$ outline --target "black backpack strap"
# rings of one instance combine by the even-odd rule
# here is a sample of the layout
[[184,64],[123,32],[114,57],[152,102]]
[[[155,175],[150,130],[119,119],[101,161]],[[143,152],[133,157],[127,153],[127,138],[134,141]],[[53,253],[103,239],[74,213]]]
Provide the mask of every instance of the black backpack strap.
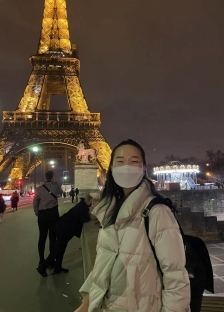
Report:
[[154,255],[155,261],[156,259],[157,266],[161,273],[163,274],[161,268],[160,269],[160,264],[158,258],[157,259],[155,248],[152,243],[150,239],[148,234],[149,230],[149,217],[147,216],[145,217],[144,218],[145,226],[147,234],[148,239],[153,253]]
[[180,231],[183,241],[185,249],[185,253],[186,251],[186,242],[185,235],[179,222],[176,217],[176,221],[178,224]]
[[161,274],[163,274],[162,270],[161,270],[158,258],[157,259],[155,248],[152,243],[149,237],[149,213],[150,211],[155,205],[160,204],[165,204],[165,199],[157,197],[155,197],[155,198],[151,200],[147,207],[146,207],[142,213],[142,215],[144,219],[145,226],[148,239],[157,264],[158,269],[160,270]]
[[[186,244],[185,239],[185,235],[179,222],[176,217],[176,213],[178,213],[178,212],[175,207],[172,203],[172,202],[169,198],[155,197],[155,198],[151,200],[147,207],[146,207],[142,213],[142,215],[145,219],[148,216],[150,211],[153,207],[154,206],[158,204],[163,204],[170,208],[170,209],[174,215],[179,227],[180,231],[184,244],[185,246]],[[148,235],[148,231],[147,229],[147,233]]]
[[160,204],[165,204],[165,197],[163,200],[162,196],[160,199],[160,197],[157,197],[153,198],[145,209],[143,210],[142,215],[144,218],[148,216],[150,211],[155,205]]
[[52,192],[45,184],[42,185],[48,192],[49,193],[57,200],[58,200],[57,196],[54,194]]
[[[155,197],[155,198],[151,200],[147,207],[146,207],[142,213],[143,218],[144,216],[144,221],[147,235],[149,242],[155,258],[157,265],[161,272],[163,274],[161,269],[159,263],[158,259],[156,255],[155,249],[149,237],[149,213],[152,208],[156,205],[159,204],[163,204],[169,207],[173,213],[178,224],[183,241],[184,246],[185,250],[186,258],[188,258],[190,256],[188,251],[187,250],[185,235],[177,219],[176,218],[175,213],[177,213],[177,212],[176,208],[172,206],[172,202],[169,198]],[[192,268],[189,267],[188,271],[192,271]],[[190,263],[190,261],[186,261],[189,263]]]

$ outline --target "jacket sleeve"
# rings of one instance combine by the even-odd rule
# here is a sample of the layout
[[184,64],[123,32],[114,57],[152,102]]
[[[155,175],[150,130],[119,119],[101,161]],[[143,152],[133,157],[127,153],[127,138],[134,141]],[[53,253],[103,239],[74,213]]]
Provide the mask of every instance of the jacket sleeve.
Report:
[[36,190],[33,200],[33,207],[35,215],[38,216],[39,208],[40,197],[39,196],[38,190]]
[[92,272],[91,272],[80,289],[81,290],[79,290],[82,295],[83,297],[85,293],[89,293],[90,291],[91,286],[92,288]]
[[151,209],[149,216],[149,236],[155,248],[156,255],[159,261],[160,267],[163,273],[163,285],[164,289],[162,291],[162,312],[190,312],[190,284],[187,272],[185,268],[186,261],[184,247],[182,237],[180,233],[179,227],[170,209],[164,205],[156,205]]

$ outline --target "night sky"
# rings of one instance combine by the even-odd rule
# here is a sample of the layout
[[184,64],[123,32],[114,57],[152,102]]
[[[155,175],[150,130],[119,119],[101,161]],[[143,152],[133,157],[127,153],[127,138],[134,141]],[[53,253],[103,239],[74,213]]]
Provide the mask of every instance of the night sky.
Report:
[[[135,139],[143,145],[151,162],[157,163],[168,154],[174,154],[182,157],[194,155],[201,158],[205,158],[205,151],[209,149],[224,149],[223,131],[224,105],[224,0],[218,0],[87,0],[67,0],[67,4],[71,41],[78,45],[81,62],[81,84],[91,112],[100,112],[102,124],[101,129],[104,136],[112,147],[121,140],[130,137]],[[0,62],[0,110],[15,110],[25,89],[31,70],[29,56],[36,53],[40,32],[44,0],[0,0],[0,27],[1,31]]]

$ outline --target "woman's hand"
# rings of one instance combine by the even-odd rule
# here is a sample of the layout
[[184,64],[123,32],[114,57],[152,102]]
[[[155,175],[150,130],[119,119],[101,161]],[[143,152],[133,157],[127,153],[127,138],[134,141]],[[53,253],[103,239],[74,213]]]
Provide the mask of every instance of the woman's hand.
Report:
[[83,307],[83,306],[82,304],[79,308],[74,311],[75,312],[88,312],[88,308]]
[[87,307],[82,304],[79,308],[74,311],[75,312],[88,312],[88,307]]
[[89,304],[89,294],[86,294],[83,299],[83,301],[80,307],[73,312],[88,312]]

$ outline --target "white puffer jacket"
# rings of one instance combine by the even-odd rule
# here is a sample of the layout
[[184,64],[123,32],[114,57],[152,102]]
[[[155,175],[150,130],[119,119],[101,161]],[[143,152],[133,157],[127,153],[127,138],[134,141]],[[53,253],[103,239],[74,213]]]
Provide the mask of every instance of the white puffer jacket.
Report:
[[[188,276],[185,267],[185,255],[182,238],[180,234],[178,225],[172,213],[169,208],[163,205],[157,205],[152,208],[149,215],[149,236],[155,248],[163,275],[162,277],[158,268],[148,240],[142,215],[144,209],[153,198],[147,182],[143,182],[140,187],[130,194],[121,207],[115,224],[100,230],[97,246],[97,254],[94,268],[80,290],[81,293],[89,293],[90,301],[88,312],[120,312],[124,311],[133,312],[137,311],[142,312],[186,312],[190,311],[190,288]],[[93,212],[102,223],[107,208],[100,203]],[[107,212],[113,207],[114,203],[113,201]]]

